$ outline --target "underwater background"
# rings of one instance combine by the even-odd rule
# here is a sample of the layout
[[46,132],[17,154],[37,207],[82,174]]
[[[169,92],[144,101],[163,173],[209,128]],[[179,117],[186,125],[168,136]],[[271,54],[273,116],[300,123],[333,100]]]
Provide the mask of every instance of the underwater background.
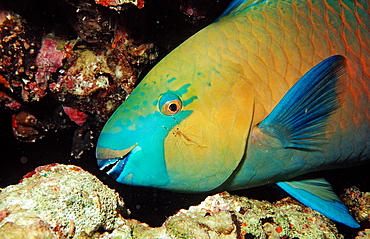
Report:
[[[142,10],[133,4],[125,4],[122,9],[109,8],[87,0],[28,1],[16,0],[1,0],[0,5],[1,15],[12,14],[14,22],[7,27],[20,25],[25,28],[17,33],[22,46],[7,49],[13,54],[2,53],[0,65],[0,188],[18,183],[22,176],[39,166],[56,163],[77,165],[97,176],[102,182],[118,192],[131,212],[130,217],[149,224],[154,227],[160,226],[167,218],[181,209],[200,203],[209,194],[183,194],[148,188],[127,186],[116,182],[97,168],[95,154],[95,145],[102,126],[113,110],[153,66],[170,51],[190,36],[213,21],[225,9],[229,2],[225,0],[215,1],[210,0],[194,1],[189,0],[175,1],[171,0],[155,1],[146,1]],[[325,177],[332,185],[338,195],[347,187],[356,186],[363,192],[370,192],[370,163],[349,168],[313,173],[315,177]],[[80,63],[79,59],[91,53],[95,54],[110,63],[103,74],[97,73],[92,77],[109,85],[109,91],[79,85],[79,81],[68,82],[77,75],[70,69]],[[275,185],[268,185],[261,187],[243,190],[230,193],[255,199],[274,201],[289,196]],[[43,47],[47,50],[45,39],[50,39],[51,43],[62,45],[65,52],[72,54],[58,60],[51,60],[59,70],[47,68],[37,56],[37,52]],[[109,68],[113,65],[125,65],[129,72],[123,73],[131,76],[126,78]],[[14,67],[10,64],[6,64],[5,55],[21,59],[22,66]],[[337,225],[341,233],[348,233],[349,238],[357,232],[353,229],[346,228],[342,225]],[[47,78],[47,82],[41,83],[30,76],[39,74]],[[3,27],[0,31],[1,38],[7,35]],[[32,81],[41,86],[32,89]],[[29,69],[29,73],[21,72],[20,68]],[[118,89],[117,84],[125,84],[124,88]],[[107,94],[116,95],[116,98],[108,98]],[[120,46],[121,48],[112,46],[112,42]],[[122,55],[128,62],[122,62]],[[17,54],[17,49],[24,52]],[[31,66],[38,66],[41,71]],[[44,58],[50,57],[46,52]],[[35,52],[29,51],[32,46]],[[5,48],[6,42],[1,41]],[[28,81],[22,80],[29,76]],[[132,82],[131,74],[135,76]],[[43,92],[38,89],[44,87]],[[57,61],[64,62],[58,65]],[[55,48],[53,54],[59,49]]]

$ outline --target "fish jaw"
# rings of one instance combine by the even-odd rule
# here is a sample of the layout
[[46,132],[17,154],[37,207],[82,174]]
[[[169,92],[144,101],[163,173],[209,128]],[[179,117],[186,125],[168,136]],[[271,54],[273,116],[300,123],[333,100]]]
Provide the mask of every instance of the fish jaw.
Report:
[[[168,183],[168,176],[163,155],[163,147],[158,146],[155,150],[150,150],[152,147],[144,142],[142,143],[133,143],[130,147],[119,149],[105,146],[107,142],[112,142],[113,138],[108,133],[102,133],[99,139],[96,152],[97,159],[97,163],[100,169],[104,171],[118,182],[129,185],[150,186],[165,187]],[[150,160],[156,162],[155,164],[148,163],[147,160]],[[129,142],[128,136],[125,141]]]
[[[169,131],[162,125],[171,125],[175,124],[172,118],[165,118],[157,112],[156,106],[148,103],[146,106],[140,104],[144,100],[140,97],[140,88],[137,92],[132,94],[116,111],[108,121],[101,132],[96,149],[96,156],[98,160],[98,166],[119,182],[129,185],[150,186],[164,187],[168,182],[168,176],[165,163],[163,142]],[[130,97],[135,95],[139,97]],[[140,106],[139,110],[137,106]]]
[[160,85],[161,79],[156,79],[158,83],[152,83],[156,80],[149,81],[144,79],[127,99],[114,113],[105,125],[99,137],[96,149],[96,155],[99,167],[106,170],[118,182],[129,185],[154,187],[167,189],[177,186],[170,184],[169,175],[167,171],[166,159],[164,151],[164,142],[170,131],[190,115],[193,111],[184,109],[173,116],[164,115],[160,110],[159,104],[162,97],[166,95],[177,95],[183,99],[183,108],[193,101],[193,98],[188,98],[187,93],[188,85],[181,84],[173,90],[156,88]]
[[116,179],[120,176],[123,171],[130,154],[131,154],[137,150],[134,151],[135,147],[140,147],[136,144],[124,150],[114,150],[107,148],[99,147],[99,150],[97,150],[97,159],[98,157],[97,163],[100,170],[104,171],[108,172],[106,173],[115,179]]
[[[114,151],[109,149],[99,148],[98,152],[100,156],[109,156],[101,152],[110,152],[115,151],[111,155],[112,158],[98,159],[97,163],[100,169],[104,171],[118,182],[124,183],[128,185],[137,185],[152,186],[153,182],[155,182],[155,186],[160,185],[164,186],[168,184],[168,176],[164,164],[155,163],[155,170],[152,165],[148,164],[149,168],[142,165],[142,159],[146,157],[145,152],[143,152],[141,147],[137,143],[129,148],[124,150],[118,150]],[[119,157],[113,157],[118,156],[118,152],[123,154]]]

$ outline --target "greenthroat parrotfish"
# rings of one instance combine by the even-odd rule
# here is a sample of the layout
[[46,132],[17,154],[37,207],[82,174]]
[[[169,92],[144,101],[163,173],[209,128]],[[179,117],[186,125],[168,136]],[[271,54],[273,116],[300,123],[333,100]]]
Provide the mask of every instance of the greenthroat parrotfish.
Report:
[[122,184],[153,187],[189,193],[243,189],[271,183],[275,183],[298,200],[334,220],[352,227],[360,227],[324,178],[295,180],[299,176],[310,172],[345,167],[362,163],[370,159],[370,0],[234,0],[217,20],[191,37],[171,52],[149,72],[123,104],[118,108],[105,125],[98,140],[96,153],[99,167]]

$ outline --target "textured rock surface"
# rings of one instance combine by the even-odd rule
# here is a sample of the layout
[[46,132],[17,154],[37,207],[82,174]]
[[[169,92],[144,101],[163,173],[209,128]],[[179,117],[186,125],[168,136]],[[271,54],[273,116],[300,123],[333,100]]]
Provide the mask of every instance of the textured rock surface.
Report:
[[366,229],[363,231],[359,232],[357,237],[354,238],[356,239],[370,239],[370,229]]
[[176,235],[187,238],[189,237],[200,238],[303,238],[343,238],[338,233],[333,223],[328,219],[319,213],[309,208],[304,206],[289,198],[284,199],[275,203],[260,201],[232,195],[225,192],[206,198],[200,205],[191,207],[187,210],[182,210],[168,220],[165,224],[168,230],[172,235]]
[[[32,6],[27,9],[33,11],[30,17],[27,13],[25,17],[15,13],[24,8],[23,3],[15,4],[14,11],[4,11],[3,2],[11,8],[11,1],[0,1],[0,110],[8,109],[15,111],[12,116],[12,126],[15,137],[22,142],[35,142],[53,132],[66,129],[75,131],[75,136],[72,141],[71,153],[76,158],[80,158],[82,154],[90,149],[94,143],[91,139],[97,135],[104,123],[114,111],[132,91],[137,82],[139,73],[148,65],[156,59],[158,55],[157,48],[151,43],[145,43],[141,41],[134,41],[122,25],[121,15],[113,11],[108,10],[92,1],[67,1],[62,0],[57,2],[47,12],[59,4],[65,8],[55,9],[54,14],[65,15],[63,30],[57,32],[51,29],[49,33],[32,20],[34,16],[41,15]],[[73,120],[76,114],[83,114],[86,119],[78,121]],[[68,107],[73,110],[71,115],[61,108]],[[68,30],[73,26],[74,30],[68,34]],[[4,123],[1,128],[10,127]],[[102,1],[108,4],[111,1]],[[73,122],[77,123],[78,127]]]
[[[354,186],[347,188],[344,192],[341,198],[343,202],[347,205],[350,211],[358,222],[370,222],[370,192],[361,192],[359,188],[358,188]],[[370,234],[370,231],[368,231],[368,234]]]
[[117,227],[116,221],[119,217],[119,210],[125,211],[123,208],[124,205],[118,194],[104,185],[96,177],[76,166],[69,165],[54,164],[39,167],[24,177],[19,184],[9,186],[1,190],[0,197],[0,238],[57,238],[90,236],[100,228],[107,230],[111,230]]
[[[124,208],[124,203],[117,193],[106,186],[94,176],[78,167],[73,165],[52,164],[37,168],[23,177],[19,184],[8,186],[0,191],[0,238],[343,238],[329,219],[289,198],[274,203],[249,199],[245,197],[234,196],[226,192],[207,197],[199,206],[191,206],[188,210],[183,209],[168,219],[161,227],[152,228],[145,224],[132,219],[124,219],[130,212]],[[364,237],[369,233],[365,231],[358,235]]]

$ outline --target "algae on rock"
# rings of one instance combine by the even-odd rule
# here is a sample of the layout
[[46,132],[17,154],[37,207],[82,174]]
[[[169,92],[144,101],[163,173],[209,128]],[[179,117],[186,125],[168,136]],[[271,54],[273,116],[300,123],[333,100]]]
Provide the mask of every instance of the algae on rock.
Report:
[[[79,167],[73,165],[52,164],[36,168],[34,171],[25,175],[19,184],[9,186],[0,190],[0,238],[119,238],[125,239],[136,238],[260,238],[297,238],[301,239],[322,238],[343,238],[343,235],[339,234],[334,224],[330,219],[290,198],[286,198],[274,203],[250,199],[223,192],[208,197],[197,206],[192,206],[188,209],[182,209],[177,213],[166,220],[161,227],[153,228],[146,224],[133,219],[124,219],[130,212],[124,207],[124,203],[117,193],[106,186],[94,176]],[[368,231],[359,232],[359,238],[366,238]]]
[[[84,235],[91,236],[94,232],[100,228],[107,230],[113,230],[116,226],[116,221],[119,215],[119,211],[125,212],[123,201],[116,192],[108,188],[94,176],[78,167],[73,165],[53,164],[39,167],[24,177],[19,184],[9,186],[1,190],[0,197],[0,213],[1,217],[0,226],[0,238],[8,238],[16,232],[19,233],[23,231],[22,235],[17,235],[13,238],[21,238],[24,234],[25,238],[38,238],[43,233],[43,237],[58,238],[80,236]],[[31,236],[34,231],[36,234]]]

